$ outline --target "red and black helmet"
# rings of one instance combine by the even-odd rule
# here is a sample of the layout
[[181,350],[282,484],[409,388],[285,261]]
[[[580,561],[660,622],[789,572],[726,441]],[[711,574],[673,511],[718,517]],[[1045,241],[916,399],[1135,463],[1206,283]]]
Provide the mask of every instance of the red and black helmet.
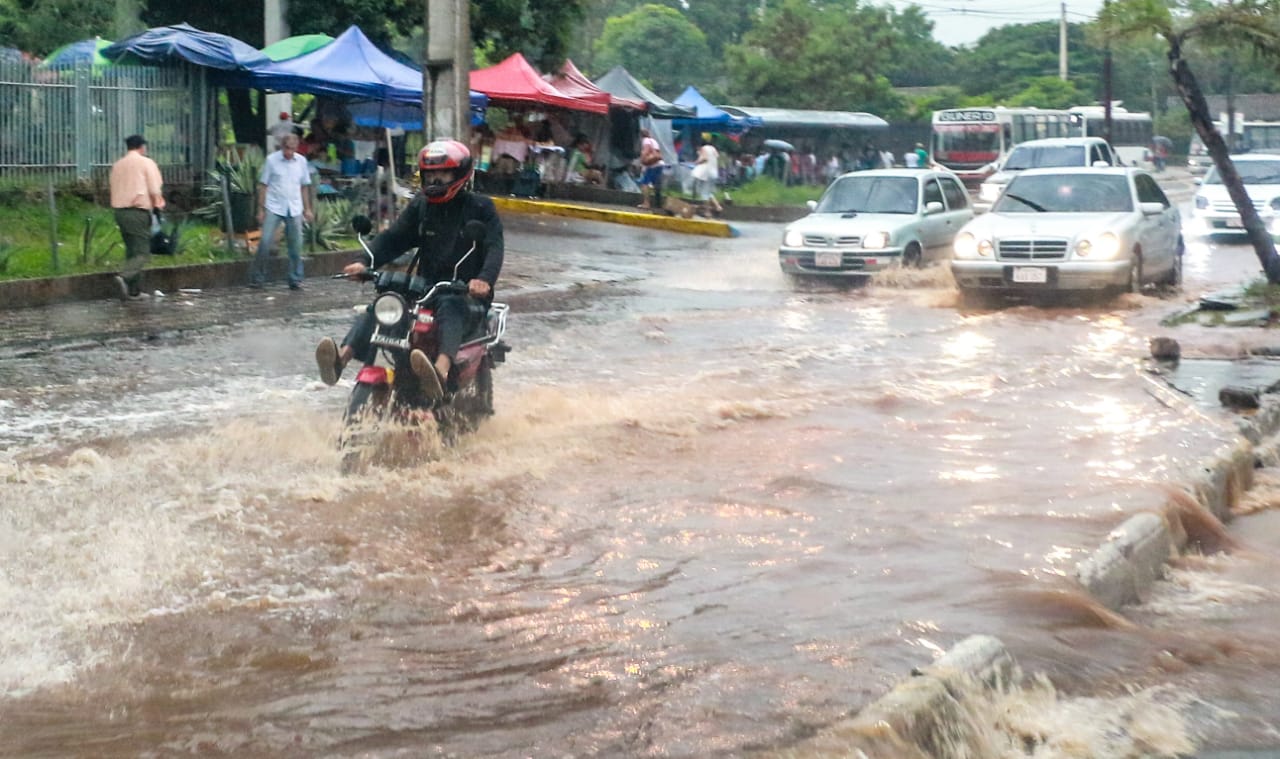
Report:
[[[468,147],[462,143],[454,140],[437,140],[429,143],[418,153],[418,166],[422,176],[422,191],[429,203],[444,203],[452,200],[471,177],[473,170],[473,161]],[[446,184],[436,181],[429,183],[424,174],[438,171],[449,171],[451,178]]]

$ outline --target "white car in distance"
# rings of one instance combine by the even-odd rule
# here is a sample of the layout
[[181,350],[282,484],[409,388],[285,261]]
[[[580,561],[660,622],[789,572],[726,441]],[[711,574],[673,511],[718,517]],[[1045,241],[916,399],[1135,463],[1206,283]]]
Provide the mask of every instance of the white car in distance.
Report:
[[[1232,161],[1256,210],[1272,235],[1280,235],[1280,155],[1272,154],[1250,153],[1231,156]],[[1241,234],[1245,232],[1238,210],[1229,195],[1216,166],[1211,165],[1201,183],[1193,200],[1189,230],[1199,234],[1232,233]]]

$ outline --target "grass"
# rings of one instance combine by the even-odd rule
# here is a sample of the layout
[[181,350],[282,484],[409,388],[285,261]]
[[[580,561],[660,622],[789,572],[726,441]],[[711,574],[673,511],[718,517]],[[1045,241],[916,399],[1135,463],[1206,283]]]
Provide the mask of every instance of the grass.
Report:
[[785,186],[771,177],[758,177],[740,187],[722,191],[721,195],[731,196],[733,204],[743,206],[804,206],[806,201],[819,199],[826,186],[803,185],[795,186]]
[[[50,216],[47,199],[32,199],[12,205],[0,205],[0,280],[37,278],[118,271],[124,263],[124,248],[112,211],[75,196],[60,193],[57,203],[57,265],[55,269],[50,238]],[[174,256],[152,256],[148,268],[160,268],[243,258],[246,254],[243,248],[229,252],[218,227],[201,221],[193,216],[185,216],[179,225],[179,250]],[[320,242],[325,248],[334,249],[343,235],[336,224],[330,221]],[[176,213],[166,217],[166,229],[180,219]]]

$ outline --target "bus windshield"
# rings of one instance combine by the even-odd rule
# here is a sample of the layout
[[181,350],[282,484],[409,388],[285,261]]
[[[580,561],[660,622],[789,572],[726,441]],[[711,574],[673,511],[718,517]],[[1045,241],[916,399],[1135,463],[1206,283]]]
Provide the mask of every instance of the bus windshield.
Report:
[[986,162],[994,160],[1001,154],[1001,139],[1000,126],[996,124],[956,124],[954,125],[935,125],[935,158],[941,161],[970,162]]

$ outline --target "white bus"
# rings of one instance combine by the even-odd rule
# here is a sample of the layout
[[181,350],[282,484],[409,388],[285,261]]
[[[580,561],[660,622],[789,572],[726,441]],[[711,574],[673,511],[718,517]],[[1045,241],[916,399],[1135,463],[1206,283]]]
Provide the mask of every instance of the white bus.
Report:
[[976,186],[997,170],[1012,148],[1019,143],[1034,139],[1075,136],[1079,127],[1074,128],[1068,111],[1031,108],[978,107],[941,110],[933,112],[930,152],[933,162],[953,171],[967,185]]
[[[1111,132],[1109,141],[1122,164],[1152,168],[1153,121],[1150,114],[1145,112],[1135,112],[1113,105],[1111,116]],[[1072,107],[1069,112],[1076,119],[1077,129],[1075,135],[1105,137],[1105,108],[1100,105]]]
[[1238,149],[1245,152],[1274,153],[1280,153],[1280,122],[1274,121],[1251,121],[1247,120],[1240,123],[1240,142]]

